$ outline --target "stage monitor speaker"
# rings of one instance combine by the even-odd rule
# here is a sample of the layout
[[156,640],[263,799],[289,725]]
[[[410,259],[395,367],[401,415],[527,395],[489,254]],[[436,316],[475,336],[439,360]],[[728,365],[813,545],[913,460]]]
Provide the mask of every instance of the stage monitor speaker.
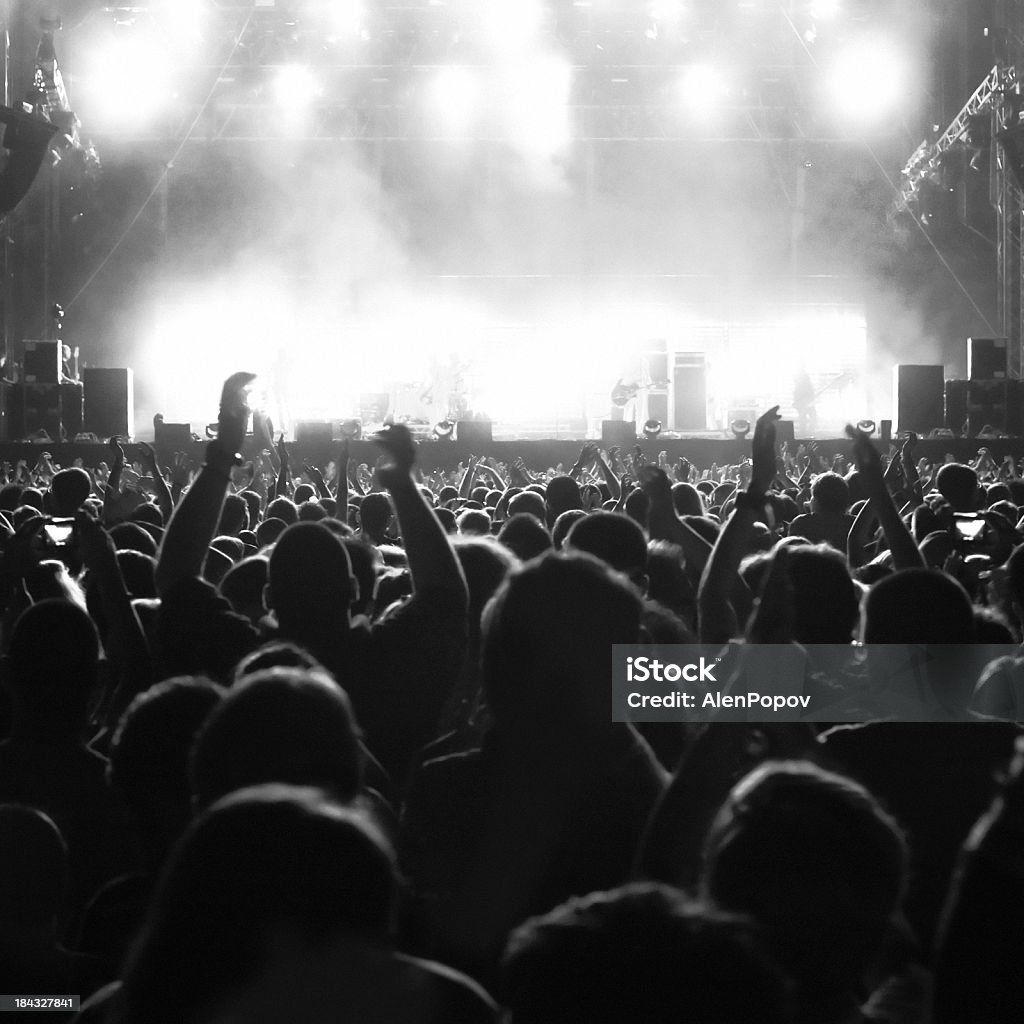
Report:
[[1024,424],[1024,408],[1022,402],[1021,382],[1016,380],[967,381],[967,420],[969,433],[974,437],[988,427],[1003,435],[1020,436]]
[[60,385],[61,407],[61,422],[63,435],[66,440],[72,440],[83,431],[84,421],[84,389],[81,382],[69,381]]
[[85,430],[95,434],[102,439],[108,439],[113,436],[130,437],[134,435],[134,404],[133,371],[129,368],[88,368],[83,371]]
[[1006,338],[967,338],[967,378],[971,381],[1005,380],[1008,376],[1008,347]]
[[892,419],[882,419],[879,424],[881,445],[886,446],[890,445],[892,438]]
[[703,431],[707,429],[707,374],[704,353],[678,353],[675,358],[673,369],[673,414],[671,428],[676,431],[696,430]]
[[165,457],[177,452],[187,452],[192,445],[192,431],[190,423],[169,423],[164,422],[155,424],[155,446],[160,456]]
[[25,439],[44,431],[53,441],[61,441],[61,393],[60,386],[55,384],[25,384],[20,387],[21,399],[21,406],[20,410],[22,421],[20,436]]
[[56,341],[26,341],[23,346],[22,380],[27,384],[58,384],[61,378],[62,363],[61,354],[61,344]]
[[486,420],[461,420],[456,423],[455,438],[458,443],[478,449],[482,449],[493,442],[492,423]]
[[781,444],[783,442],[791,442],[795,440],[795,422],[791,420],[780,420],[776,422],[776,442]]
[[911,430],[924,435],[945,423],[944,392],[944,369],[942,365],[898,364],[893,369],[893,410],[894,428],[897,432]]
[[295,440],[297,444],[314,445],[329,445],[333,439],[333,424],[329,421],[298,421],[295,428]]
[[968,380],[950,380],[945,383],[945,427],[953,432],[955,436],[962,436],[968,431],[968,417],[967,396]]
[[634,422],[630,420],[602,420],[601,435],[602,445],[606,448],[617,445],[633,445],[637,440],[636,427]]
[[661,389],[652,389],[647,394],[647,414],[646,419],[656,421],[662,424],[662,429],[669,429],[669,396],[667,390]]

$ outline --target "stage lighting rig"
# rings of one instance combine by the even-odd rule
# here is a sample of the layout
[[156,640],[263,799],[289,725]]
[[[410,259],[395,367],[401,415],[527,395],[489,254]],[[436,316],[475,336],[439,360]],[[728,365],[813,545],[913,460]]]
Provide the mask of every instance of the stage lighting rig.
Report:
[[648,419],[643,425],[642,430],[644,437],[649,440],[655,440],[661,434],[663,427],[661,421],[654,419]]

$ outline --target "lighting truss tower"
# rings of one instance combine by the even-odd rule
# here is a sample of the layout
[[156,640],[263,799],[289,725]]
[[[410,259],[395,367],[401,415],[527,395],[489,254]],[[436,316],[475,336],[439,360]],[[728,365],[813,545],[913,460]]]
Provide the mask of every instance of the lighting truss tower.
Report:
[[995,64],[946,129],[934,142],[923,141],[903,169],[900,188],[895,207],[896,211],[914,215],[922,188],[929,182],[941,181],[941,162],[944,154],[967,143],[970,130],[982,116],[990,121],[990,200],[996,214],[996,250],[998,283],[998,317],[1000,329],[1007,342],[1010,377],[1021,378],[1024,367],[1024,268],[1022,262],[1022,230],[1024,226],[1024,194],[1010,166],[1010,155],[998,139],[1015,118],[1021,102],[1016,69],[1013,65]]

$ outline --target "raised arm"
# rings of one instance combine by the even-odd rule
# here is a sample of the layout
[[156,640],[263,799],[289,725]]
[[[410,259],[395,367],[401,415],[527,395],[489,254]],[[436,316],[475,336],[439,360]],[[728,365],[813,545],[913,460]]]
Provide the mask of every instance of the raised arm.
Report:
[[923,567],[925,562],[908,528],[901,518],[884,480],[879,453],[868,436],[851,425],[847,425],[846,432],[853,442],[853,457],[859,474],[864,483],[870,503],[879,520],[885,539],[892,554],[894,567],[898,569]]
[[465,613],[468,603],[468,593],[462,569],[442,525],[423,496],[412,474],[416,453],[415,443],[406,426],[394,423],[374,436],[386,453],[386,463],[379,468],[378,475],[392,497],[409,567],[414,599],[422,599],[424,595],[443,592],[446,605],[453,614]]
[[104,724],[112,729],[132,699],[152,683],[152,669],[146,637],[133,607],[119,567],[113,542],[104,529],[83,510],[78,511],[75,521],[76,536],[83,561],[96,585],[108,632],[105,646],[115,682],[103,709]]
[[152,478],[158,506],[161,511],[165,525],[169,521],[173,512],[174,503],[170,491],[158,465],[157,457],[154,447],[144,442],[139,445],[141,457]]
[[163,597],[179,580],[201,576],[210,543],[215,536],[226,494],[231,482],[230,473],[233,467],[241,464],[240,452],[249,415],[247,389],[256,376],[246,373],[237,373],[225,382],[222,392],[217,439],[207,444],[205,465],[175,510],[167,526],[159,552],[156,574],[157,592]]
[[740,615],[746,615],[752,600],[747,590],[744,609],[735,606],[741,561],[749,549],[754,523],[766,517],[768,490],[775,475],[775,425],[779,418],[777,405],[758,419],[753,438],[753,461],[748,488],[737,496],[734,511],[717,539],[703,574],[698,592],[699,629],[701,641],[707,643],[725,643],[739,632]]

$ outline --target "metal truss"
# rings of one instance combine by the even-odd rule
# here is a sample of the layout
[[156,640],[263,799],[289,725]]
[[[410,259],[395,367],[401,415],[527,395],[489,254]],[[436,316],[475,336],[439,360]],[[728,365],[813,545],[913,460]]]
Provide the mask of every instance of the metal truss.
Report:
[[933,142],[923,141],[913,154],[902,172],[902,178],[896,205],[898,211],[907,211],[916,199],[924,182],[938,176],[940,159],[943,154],[962,142],[972,119],[980,114],[989,113],[1016,84],[1016,68],[995,65],[939,138]]

